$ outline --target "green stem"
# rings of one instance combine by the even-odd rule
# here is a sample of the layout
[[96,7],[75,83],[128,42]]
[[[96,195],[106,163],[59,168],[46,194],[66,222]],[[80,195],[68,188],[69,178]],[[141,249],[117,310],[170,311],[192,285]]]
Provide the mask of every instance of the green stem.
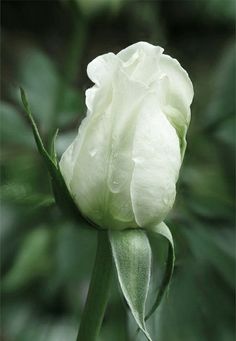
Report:
[[103,319],[109,296],[110,287],[112,275],[112,256],[107,232],[100,231],[98,232],[97,247],[97,251],[91,280],[86,303],[82,316],[79,330],[78,335],[76,341],[95,341],[98,336]]
[[126,303],[123,296],[120,291],[116,294],[118,294],[115,301],[114,302],[113,311],[111,311],[112,316],[116,318],[113,318],[113,320],[112,328],[113,328],[114,335],[116,335],[116,340],[114,337],[114,341],[115,340],[129,341],[128,322],[127,310]]

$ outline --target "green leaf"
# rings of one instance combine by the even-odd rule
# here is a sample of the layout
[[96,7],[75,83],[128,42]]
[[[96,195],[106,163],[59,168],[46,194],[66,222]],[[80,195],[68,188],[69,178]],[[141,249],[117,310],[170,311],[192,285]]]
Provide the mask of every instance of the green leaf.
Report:
[[22,102],[23,104],[33,131],[34,137],[40,154],[43,158],[47,167],[51,177],[52,187],[56,202],[60,208],[72,218],[73,216],[78,221],[84,220],[84,219],[79,211],[72,198],[66,185],[63,177],[60,171],[55,151],[55,141],[57,134],[57,130],[54,136],[52,142],[53,147],[52,148],[52,157],[45,148],[36,124],[33,118],[31,110],[27,100],[27,98],[23,88],[20,88]]
[[36,193],[32,187],[27,184],[11,181],[13,182],[6,183],[1,186],[1,191],[2,199],[6,202],[10,202],[15,204],[24,205],[31,205],[32,208],[36,209],[42,207],[48,207],[54,204],[55,202],[54,198],[50,195],[49,195],[42,193]]
[[31,110],[25,93],[23,89],[23,88],[20,87],[21,96],[22,102],[24,106],[25,110],[27,114],[27,118],[29,119],[30,124],[33,131],[34,136],[37,146],[39,152],[43,158],[47,166],[50,173],[50,174],[55,172],[55,168],[56,168],[55,164],[51,158],[49,154],[45,148],[40,135],[36,124],[33,118]]
[[175,255],[174,250],[174,244],[171,232],[167,226],[164,222],[163,222],[151,229],[149,233],[150,238],[159,236],[160,235],[167,239],[169,243],[168,255],[166,267],[163,279],[161,283],[161,285],[158,291],[156,299],[152,307],[147,315],[146,314],[145,320],[147,320],[155,311],[158,307],[162,300],[162,299],[168,288],[171,280],[174,268]]
[[11,269],[6,275],[3,281],[3,289],[7,291],[14,291],[21,288],[30,283],[35,279],[47,275],[52,268],[52,261],[51,248],[52,234],[48,228],[41,227],[34,230],[30,231],[24,240]]
[[109,233],[112,251],[112,253],[116,268],[119,282],[121,288],[124,296],[139,327],[143,332],[149,341],[151,341],[151,338],[147,331],[144,319],[145,315],[145,306],[150,282],[151,264],[151,250],[149,241],[144,231],[137,229],[127,230],[120,231],[110,230]]
[[33,144],[33,140],[32,135],[29,131],[26,123],[23,119],[18,111],[14,106],[9,103],[3,102],[1,100],[0,105],[0,123],[1,121],[0,130],[1,141],[4,145],[8,145],[12,146],[17,145],[17,147],[29,147],[31,148]]
[[[60,78],[56,66],[44,52],[35,47],[27,47],[20,51],[16,65],[16,81],[22,85],[22,86],[27,92],[31,100],[31,107],[37,120],[40,122],[41,129],[46,133],[50,132],[52,126],[55,121],[55,104]],[[11,95],[15,100],[15,90]],[[59,118],[57,114],[56,119]]]

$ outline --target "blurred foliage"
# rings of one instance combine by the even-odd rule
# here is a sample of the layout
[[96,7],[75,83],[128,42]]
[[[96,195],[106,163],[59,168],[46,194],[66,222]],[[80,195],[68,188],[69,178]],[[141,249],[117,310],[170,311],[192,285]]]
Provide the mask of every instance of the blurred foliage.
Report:
[[[192,108],[192,120],[188,137],[188,147],[179,183],[176,204],[168,220],[176,241],[177,259],[174,275],[169,294],[153,318],[148,322],[154,340],[167,341],[234,341],[235,234],[234,229],[234,164],[235,142],[235,62],[234,30],[235,2],[230,0],[184,1],[99,1],[49,1],[2,1],[2,88],[0,133],[2,150],[1,157],[1,328],[0,339],[6,341],[24,341],[33,340],[62,341],[75,339],[79,319],[86,296],[95,250],[95,234],[67,221],[55,207],[46,170],[37,152],[28,123],[21,108],[18,86],[23,86],[26,90],[36,118],[45,141],[49,141],[52,134],[59,127],[57,145],[58,155],[62,153],[72,140],[85,112],[84,90],[91,85],[86,75],[86,64],[99,54],[119,50],[136,41],[145,40],[165,47],[166,52],[176,57],[188,71],[194,84],[195,96]],[[141,334],[135,338],[136,327],[114,281],[111,298],[99,340],[127,341],[136,339],[144,340]],[[161,240],[152,242],[159,261],[153,265],[153,281],[160,282],[166,255],[166,244]],[[149,299],[151,304],[154,293],[152,288]]]
[[100,14],[100,13],[104,11],[108,11],[112,14],[117,12],[120,8],[123,0],[96,0],[98,1],[90,0],[75,0],[75,1],[77,5],[84,15],[89,17],[92,16],[96,16]]

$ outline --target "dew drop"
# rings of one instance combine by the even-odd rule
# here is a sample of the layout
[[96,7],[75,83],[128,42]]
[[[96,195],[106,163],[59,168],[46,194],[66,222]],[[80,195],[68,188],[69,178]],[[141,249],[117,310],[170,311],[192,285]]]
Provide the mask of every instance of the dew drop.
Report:
[[96,149],[93,149],[89,151],[90,156],[93,157],[96,155],[97,151]]
[[120,185],[118,181],[117,180],[113,180],[111,183],[111,188],[110,186],[111,192],[115,194],[115,193],[119,193],[120,189]]
[[168,205],[169,204],[169,200],[166,198],[164,198],[163,201],[165,205]]

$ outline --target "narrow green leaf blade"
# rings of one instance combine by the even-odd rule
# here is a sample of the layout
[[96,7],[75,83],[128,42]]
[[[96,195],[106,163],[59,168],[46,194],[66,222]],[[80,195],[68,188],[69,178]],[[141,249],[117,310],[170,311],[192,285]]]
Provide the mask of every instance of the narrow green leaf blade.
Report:
[[149,241],[144,231],[137,229],[127,230],[120,231],[110,230],[109,234],[111,243],[112,253],[116,268],[120,285],[124,296],[139,327],[143,332],[149,341],[151,341],[151,338],[147,331],[144,319],[145,315],[145,305],[150,282],[151,264],[151,250]]
[[174,246],[173,238],[171,232],[167,226],[164,222],[163,222],[158,225],[154,227],[150,230],[149,235],[151,238],[160,235],[167,239],[169,243],[168,254],[167,262],[165,271],[164,276],[162,280],[161,285],[158,291],[156,299],[152,307],[146,316],[145,319],[146,320],[153,314],[158,307],[161,302],[163,297],[167,291],[171,280],[174,268],[175,257]]
[[77,220],[84,221],[84,219],[79,211],[72,198],[70,194],[60,171],[57,159],[55,148],[55,142],[58,131],[58,129],[55,133],[52,140],[51,153],[51,157],[45,148],[39,132],[37,126],[35,122],[25,93],[23,89],[24,88],[20,88],[22,102],[24,106],[26,113],[32,128],[36,144],[37,144],[38,150],[40,154],[43,158],[45,162],[51,177],[52,187],[55,198],[58,205],[62,210],[64,212],[71,217],[73,217]]
[[32,128],[36,144],[39,152],[45,161],[46,164],[49,170],[50,174],[55,171],[54,168],[56,168],[54,163],[44,146],[43,142],[40,135],[36,124],[32,115],[32,114],[24,89],[20,87],[21,99],[28,118]]

